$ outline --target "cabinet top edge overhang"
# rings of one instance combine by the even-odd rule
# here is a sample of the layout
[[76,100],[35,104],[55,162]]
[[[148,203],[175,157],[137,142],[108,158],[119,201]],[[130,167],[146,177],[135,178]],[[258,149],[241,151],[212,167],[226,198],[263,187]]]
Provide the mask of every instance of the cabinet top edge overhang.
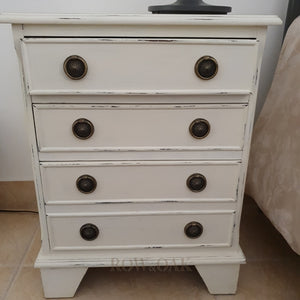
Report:
[[203,26],[207,25],[212,26],[258,26],[279,25],[283,23],[278,16],[272,15],[189,15],[167,14],[160,15],[144,14],[72,14],[35,14],[13,13],[0,13],[0,23],[7,24],[32,24],[67,25],[132,25],[169,25],[174,26],[178,25]]

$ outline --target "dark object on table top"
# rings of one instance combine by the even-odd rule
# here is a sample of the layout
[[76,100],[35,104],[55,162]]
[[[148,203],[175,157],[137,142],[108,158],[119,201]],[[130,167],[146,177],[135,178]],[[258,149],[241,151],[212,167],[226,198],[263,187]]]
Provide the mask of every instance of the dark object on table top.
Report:
[[210,5],[206,3],[202,0],[178,0],[172,4],[166,5],[149,6],[148,9],[150,12],[158,14],[226,14],[231,11],[231,7],[225,6],[220,6]]

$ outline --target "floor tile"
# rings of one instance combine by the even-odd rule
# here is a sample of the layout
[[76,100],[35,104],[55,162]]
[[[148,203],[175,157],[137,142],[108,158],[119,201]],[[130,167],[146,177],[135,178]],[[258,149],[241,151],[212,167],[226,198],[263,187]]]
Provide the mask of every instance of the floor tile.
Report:
[[15,272],[17,267],[0,267],[0,298],[1,300],[9,286]]
[[32,267],[23,267],[14,282],[5,299],[6,300],[43,300],[44,298],[42,292],[42,285],[39,270]]
[[251,300],[255,299],[264,300],[300,300],[300,290],[299,286],[300,280],[300,265],[294,266],[290,263],[286,264],[280,263],[253,263],[241,266],[238,288],[236,295],[222,295],[216,296],[216,300]]
[[269,262],[261,264],[262,268],[263,275],[265,278],[265,283],[269,290],[264,292],[271,297],[268,298],[284,300],[286,299],[291,300],[300,300],[300,259],[292,262]]
[[34,234],[38,227],[38,216],[33,214],[11,213],[0,213],[0,228],[2,229],[0,232],[0,267],[12,267],[16,265],[20,264],[21,260],[25,254]]
[[41,237],[40,228],[38,228],[38,230],[36,232],[29,249],[26,255],[23,266],[30,267],[32,267],[34,264],[40,250],[41,244]]
[[34,185],[34,181],[14,181],[6,182],[2,181],[0,184],[0,198],[1,200],[0,205],[0,209],[15,209],[32,210],[37,211],[37,204]]

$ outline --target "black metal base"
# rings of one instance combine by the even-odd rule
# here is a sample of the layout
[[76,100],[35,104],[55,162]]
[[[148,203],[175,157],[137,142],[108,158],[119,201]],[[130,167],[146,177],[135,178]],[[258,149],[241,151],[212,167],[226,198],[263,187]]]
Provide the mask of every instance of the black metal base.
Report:
[[148,10],[154,14],[226,14],[230,12],[231,12],[232,8],[227,6],[219,6],[209,5],[204,2],[201,0],[179,0],[175,2],[175,3],[167,5],[150,6],[149,5]]

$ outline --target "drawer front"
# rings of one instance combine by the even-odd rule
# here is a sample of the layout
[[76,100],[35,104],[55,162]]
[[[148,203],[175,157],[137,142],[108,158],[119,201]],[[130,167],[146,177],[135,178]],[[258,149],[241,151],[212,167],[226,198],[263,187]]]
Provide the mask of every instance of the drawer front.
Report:
[[[248,104],[232,105],[123,105],[42,105],[34,105],[34,112],[39,151],[43,152],[92,151],[129,151],[204,150],[242,150],[244,141],[244,130],[247,119]],[[82,126],[85,138],[77,137]]]
[[65,203],[89,203],[126,202],[189,201],[235,201],[239,175],[240,171],[240,162],[210,162],[181,161],[158,162],[136,161],[138,162],[127,162],[63,163],[42,163],[41,168],[42,180],[45,202],[54,204]]
[[[30,92],[37,93],[42,91],[52,93],[63,91],[67,92],[74,91],[131,91],[190,90],[218,90],[229,89],[252,90],[254,76],[257,63],[257,40],[229,40],[223,39],[215,40],[161,39],[157,40],[135,39],[80,39],[30,38],[24,40],[23,48],[26,76]],[[203,68],[211,68],[211,74],[204,74]],[[66,59],[75,56],[74,66]],[[75,76],[76,80],[70,79],[70,75]],[[201,80],[201,74],[207,77]],[[213,58],[207,61],[205,57]],[[72,71],[72,66],[77,69]],[[197,68],[201,69],[199,74]]]
[[230,246],[234,221],[234,211],[215,212],[211,211],[205,212],[180,212],[162,212],[131,213],[134,215],[120,214],[115,214],[80,216],[76,216],[52,215],[48,216],[48,223],[50,239],[50,245],[53,250],[82,250],[105,249],[126,249],[167,247],[186,247],[209,246],[215,247]]

